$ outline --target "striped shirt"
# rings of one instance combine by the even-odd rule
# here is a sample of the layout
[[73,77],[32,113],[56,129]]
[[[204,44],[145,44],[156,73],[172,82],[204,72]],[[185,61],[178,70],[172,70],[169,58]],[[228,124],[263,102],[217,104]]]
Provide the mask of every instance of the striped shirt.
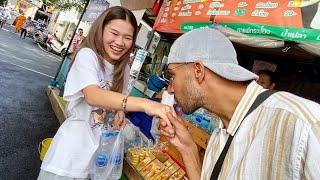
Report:
[[320,176],[320,105],[316,103],[286,92],[279,92],[271,96],[266,100],[255,110],[243,120],[242,120],[257,96],[265,90],[254,81],[248,85],[245,93],[237,107],[226,130],[221,122],[219,129],[213,133],[209,141],[206,151],[202,168],[201,180],[209,180],[215,164],[224,147],[229,135],[234,135],[238,127],[240,127],[230,146],[222,167],[219,177],[219,179],[304,179],[318,179]]

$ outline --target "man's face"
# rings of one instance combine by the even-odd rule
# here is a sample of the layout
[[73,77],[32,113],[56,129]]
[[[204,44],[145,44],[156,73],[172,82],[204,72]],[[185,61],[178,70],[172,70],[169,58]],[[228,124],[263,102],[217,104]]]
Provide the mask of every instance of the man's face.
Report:
[[82,36],[83,34],[83,30],[79,30],[79,35]]
[[170,83],[168,87],[168,92],[172,94],[174,94],[175,100],[180,107],[181,107],[183,112],[187,114],[191,114],[192,113],[198,109],[203,105],[203,94],[199,86],[196,84],[192,68],[192,64],[170,64],[168,67],[168,73],[170,77]]
[[257,82],[259,82],[257,83],[263,87],[263,88],[268,89],[272,89],[272,84],[274,83],[272,83],[270,78],[267,74],[261,73],[260,75],[259,73],[259,78]]

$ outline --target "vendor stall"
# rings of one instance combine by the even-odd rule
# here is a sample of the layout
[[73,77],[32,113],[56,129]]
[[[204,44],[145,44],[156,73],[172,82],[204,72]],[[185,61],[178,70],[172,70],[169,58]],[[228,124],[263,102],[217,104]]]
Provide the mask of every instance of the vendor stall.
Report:
[[312,91],[311,89],[319,90],[319,80],[320,56],[320,5],[319,0],[306,1],[304,0],[296,0],[288,1],[284,0],[272,1],[242,1],[188,0],[165,0],[163,3],[154,25],[154,30],[170,36],[175,37],[184,32],[197,28],[210,27],[218,29],[226,35],[233,43],[237,51],[239,64],[256,73],[259,68],[254,67],[256,61],[262,61],[267,62],[276,66],[276,68],[264,67],[260,67],[274,71],[278,78],[278,90],[285,90],[313,100],[319,102],[320,99],[318,91]]
[[[166,0],[154,2],[158,4],[163,2],[157,17],[150,9],[147,9],[140,27],[136,44],[136,49],[132,57],[129,88],[130,95],[147,98],[171,105],[170,97],[166,94],[164,81],[162,77],[162,72],[166,65],[170,47],[173,41],[181,34],[196,28],[202,28],[207,27],[219,29],[234,43],[238,56],[239,64],[255,72],[265,68],[273,70],[278,74],[277,90],[286,90],[311,99],[320,102],[320,44],[320,29],[318,20],[320,15],[319,0],[311,0],[307,1],[299,0],[289,1],[285,0],[271,1],[262,0],[258,2],[254,1],[194,0]],[[164,137],[159,135],[158,127],[154,118],[142,113],[128,113],[126,117],[130,120],[130,124],[136,132],[129,141],[125,142],[125,156],[123,166],[123,171],[129,179],[187,179],[181,155]],[[186,115],[180,112],[184,122],[197,145],[202,159],[211,134],[218,126],[219,118],[203,109],[199,109],[191,115]],[[55,80],[59,81],[61,76],[63,84],[67,71],[58,74]],[[179,107],[175,108],[179,113]],[[59,114],[65,115],[64,111]]]

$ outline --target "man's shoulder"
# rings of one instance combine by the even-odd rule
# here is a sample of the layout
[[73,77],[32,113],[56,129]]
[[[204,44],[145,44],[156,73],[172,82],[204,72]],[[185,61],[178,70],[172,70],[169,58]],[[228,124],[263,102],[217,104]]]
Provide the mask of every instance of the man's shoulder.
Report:
[[310,122],[320,121],[320,105],[317,103],[307,99],[298,96],[288,92],[285,92],[279,91],[269,98],[263,105],[263,106],[268,108],[281,110],[292,114],[296,116],[300,119]]

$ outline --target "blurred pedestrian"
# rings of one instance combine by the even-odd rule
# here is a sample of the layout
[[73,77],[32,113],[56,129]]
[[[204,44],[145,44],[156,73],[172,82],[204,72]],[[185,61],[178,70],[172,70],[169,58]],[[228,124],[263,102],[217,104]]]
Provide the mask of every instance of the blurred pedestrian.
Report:
[[76,51],[78,46],[79,45],[80,45],[84,38],[83,33],[83,29],[79,28],[78,31],[78,32],[74,37],[72,41],[72,51]]
[[28,17],[26,21],[24,23],[21,29],[20,38],[26,39],[25,38],[28,31],[27,30],[28,28],[29,30],[32,25],[32,22],[31,17]]
[[25,18],[24,13],[23,13],[19,15],[16,20],[15,27],[16,32],[18,32],[19,33],[25,22],[26,20],[26,16]]
[[6,24],[7,20],[11,18],[11,15],[9,10],[8,7],[4,7],[0,12],[0,24],[1,28]]

